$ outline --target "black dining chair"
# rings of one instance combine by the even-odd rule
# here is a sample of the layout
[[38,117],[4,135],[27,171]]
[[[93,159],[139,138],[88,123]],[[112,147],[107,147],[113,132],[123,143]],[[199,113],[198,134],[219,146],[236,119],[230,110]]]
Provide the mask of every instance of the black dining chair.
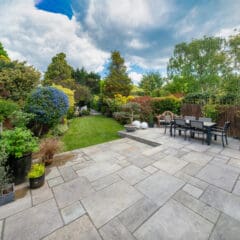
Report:
[[202,135],[202,143],[203,145],[205,138],[203,137],[207,134],[202,121],[194,120],[190,120],[190,136],[194,136],[195,134]]
[[175,119],[174,122],[174,138],[176,135],[176,130],[179,130],[179,136],[182,130],[184,133],[184,137],[185,141],[187,137],[187,132],[189,129],[187,125],[186,126],[186,121],[183,119]]
[[217,136],[221,136],[222,142],[223,147],[225,147],[224,140],[225,138],[226,145],[228,145],[227,134],[227,132],[229,128],[231,123],[229,122],[231,121],[226,121],[228,122],[225,122],[223,127],[219,127],[219,126],[212,128],[211,133],[213,137],[214,135],[214,140],[217,140]]

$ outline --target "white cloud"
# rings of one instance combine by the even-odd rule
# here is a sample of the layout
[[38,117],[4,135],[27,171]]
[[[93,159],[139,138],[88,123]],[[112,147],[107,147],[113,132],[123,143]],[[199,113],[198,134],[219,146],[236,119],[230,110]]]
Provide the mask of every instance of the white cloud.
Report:
[[142,78],[142,74],[135,72],[131,71],[133,72],[129,72],[128,75],[132,80],[135,85],[138,85]]
[[138,39],[135,38],[131,40],[128,44],[128,46],[134,49],[144,49],[149,47],[149,44],[148,43],[144,43]]
[[44,71],[54,55],[60,52],[65,52],[68,60],[71,65],[75,67],[80,67],[84,66],[87,70],[100,71],[103,69],[103,64],[109,56],[109,54],[95,47],[91,40],[86,33],[82,31],[81,26],[74,17],[70,20],[65,16],[61,14],[56,14],[36,9],[33,0],[4,0],[0,4],[0,39],[12,59],[26,60],[27,61],[42,71]]

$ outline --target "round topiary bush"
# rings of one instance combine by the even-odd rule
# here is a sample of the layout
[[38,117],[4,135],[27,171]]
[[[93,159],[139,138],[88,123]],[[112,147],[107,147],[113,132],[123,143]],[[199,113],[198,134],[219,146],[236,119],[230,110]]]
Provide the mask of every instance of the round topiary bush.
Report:
[[35,114],[34,121],[36,126],[34,126],[34,128],[39,130],[38,135],[42,135],[41,134],[43,127],[51,127],[58,123],[61,118],[67,113],[69,106],[68,96],[61,91],[55,88],[51,87],[39,87],[39,88],[32,92],[27,101],[25,108],[26,112],[27,112]]

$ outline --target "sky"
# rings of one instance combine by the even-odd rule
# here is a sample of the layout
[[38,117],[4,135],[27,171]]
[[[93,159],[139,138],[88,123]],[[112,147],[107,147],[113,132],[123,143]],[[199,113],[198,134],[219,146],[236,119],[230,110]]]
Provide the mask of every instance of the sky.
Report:
[[118,50],[124,58],[129,75],[136,85],[144,74],[151,71],[157,71],[166,76],[166,68],[169,58],[173,55],[174,45],[183,42],[188,42],[196,38],[201,38],[205,35],[226,37],[234,33],[234,29],[240,29],[240,0],[120,0],[0,0],[0,40],[7,51],[11,59],[26,61],[44,74],[53,56],[60,52],[66,53],[69,64],[76,68],[83,67],[87,70],[97,72],[103,77],[108,73],[107,68],[112,51]]

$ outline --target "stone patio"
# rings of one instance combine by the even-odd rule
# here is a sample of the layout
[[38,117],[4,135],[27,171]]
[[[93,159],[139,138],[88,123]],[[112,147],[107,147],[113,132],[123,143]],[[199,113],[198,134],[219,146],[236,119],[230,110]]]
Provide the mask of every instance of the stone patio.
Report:
[[201,140],[196,139],[189,141],[180,136],[172,137],[163,133],[164,129],[154,128],[126,134],[130,137],[78,150],[72,151],[74,158],[63,165],[58,167],[51,167],[46,179],[45,185],[39,189],[27,191],[26,195],[12,203],[0,207],[0,238],[4,240],[35,240],[39,239],[50,240],[72,239],[91,240],[99,239],[110,240],[179,240],[206,240],[240,240],[240,161],[239,140],[229,138],[229,146],[222,148],[221,142],[213,141],[211,145],[202,145]]

